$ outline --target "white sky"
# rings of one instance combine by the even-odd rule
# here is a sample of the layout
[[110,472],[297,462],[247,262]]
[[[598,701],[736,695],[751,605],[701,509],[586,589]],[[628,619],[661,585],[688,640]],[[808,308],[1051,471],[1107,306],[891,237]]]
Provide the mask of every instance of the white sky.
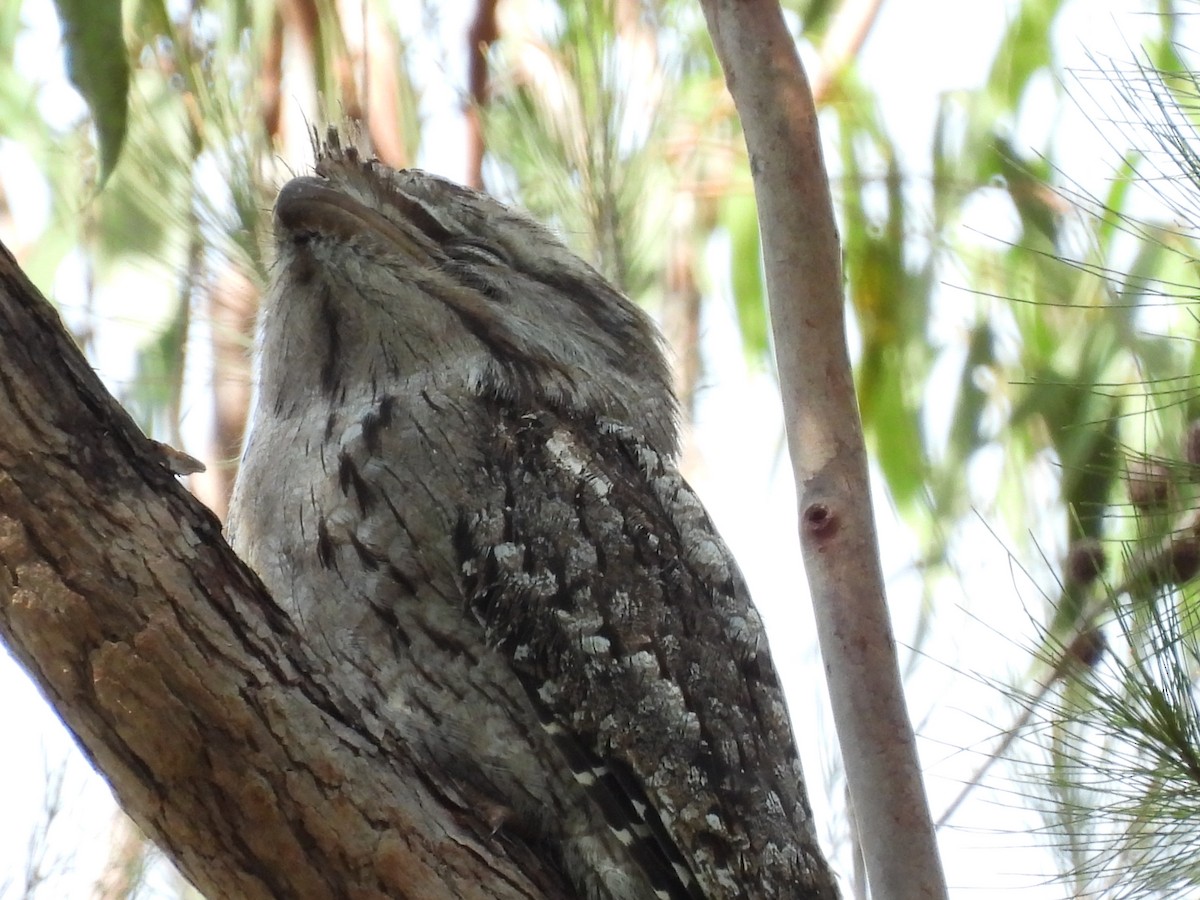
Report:
[[[705,455],[695,483],[742,565],[771,632],[776,660],[789,690],[819,822],[826,820],[825,782],[832,736],[799,559],[790,473],[780,452],[781,428],[778,400],[768,379],[745,370],[729,305],[713,304],[704,323],[711,381],[698,414],[697,437]],[[975,567],[966,571],[961,593],[940,595],[934,638],[910,685],[910,707],[923,735],[921,747],[935,816],[952,800],[958,784],[979,762],[954,748],[984,746],[1011,715],[974,673],[1002,679],[1024,670],[1027,661],[1001,635],[1028,635],[1028,620],[1002,545],[981,526],[974,537]],[[877,92],[883,113],[912,171],[927,172],[927,145],[940,93],[980,85],[1015,3],[996,0],[890,0],[861,58],[861,78]],[[79,878],[39,897],[84,897],[106,854],[112,801],[36,691],[12,661],[0,654],[0,693],[6,725],[0,734],[0,898],[16,897],[4,884],[21,881],[30,826],[41,814],[47,772],[65,764],[67,816],[53,844],[75,854]],[[981,792],[939,836],[953,897],[974,900],[1005,896],[1019,887],[1027,900],[1057,900],[1067,895],[1063,886],[1037,884],[1052,868],[1029,832],[1040,821],[1014,801]],[[1071,66],[1091,68],[1086,51],[1128,60],[1145,25],[1133,0],[1076,0],[1062,17],[1057,30],[1058,54]],[[884,571],[888,576],[898,638],[903,642],[914,632],[921,584],[911,568],[913,545],[887,509],[880,510]],[[1082,113],[1070,107],[1058,133],[1068,136],[1061,158],[1071,161],[1070,175],[1100,193],[1115,158]],[[450,111],[426,131],[434,148],[443,134],[449,157],[430,152],[424,166],[459,176],[459,125]],[[33,72],[56,58],[56,29],[48,4],[39,5],[35,43],[28,48]],[[1051,123],[1050,85],[1044,85],[1047,104],[1032,106],[1017,126],[1016,147],[1038,146]],[[0,150],[0,171],[21,219],[36,220],[38,197],[13,191],[12,175],[20,160]],[[983,234],[1004,238],[1012,220],[1004,204],[983,204],[973,225]],[[62,86],[54,104],[61,110],[78,101]],[[1101,109],[1117,110],[1099,96]]]

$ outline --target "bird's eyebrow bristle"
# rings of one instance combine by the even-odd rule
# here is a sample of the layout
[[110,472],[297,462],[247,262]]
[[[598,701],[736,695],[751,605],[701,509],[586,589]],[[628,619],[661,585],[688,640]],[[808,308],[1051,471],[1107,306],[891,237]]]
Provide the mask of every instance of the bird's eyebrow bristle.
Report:
[[[315,170],[318,175],[346,185],[357,184],[368,189],[376,202],[391,206],[407,221],[421,230],[433,241],[441,243],[453,237],[454,232],[435,211],[436,206],[426,201],[418,191],[405,190],[397,176],[402,174],[375,158],[364,159],[355,145],[343,146],[338,131],[331,126],[317,153]],[[411,177],[413,170],[402,170]]]
[[434,213],[426,203],[416,196],[398,189],[393,180],[387,179],[382,198],[401,212],[405,219],[422,230],[432,239],[441,243],[454,235]]
[[343,145],[343,129],[331,124],[326,126],[323,137],[318,126],[313,126],[310,131],[310,138],[315,160],[319,164],[324,161],[344,162],[350,165],[360,165],[367,166],[377,161],[371,151],[369,134],[358,124],[349,120],[344,128],[347,141]]

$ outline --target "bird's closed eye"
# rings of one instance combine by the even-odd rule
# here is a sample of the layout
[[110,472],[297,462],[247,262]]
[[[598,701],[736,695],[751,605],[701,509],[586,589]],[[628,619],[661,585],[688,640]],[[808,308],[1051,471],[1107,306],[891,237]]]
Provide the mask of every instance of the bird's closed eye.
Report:
[[459,261],[470,263],[479,263],[498,266],[511,266],[512,262],[506,251],[497,245],[481,238],[471,237],[456,237],[446,242],[444,248],[448,255]]
[[445,244],[446,259],[443,265],[443,271],[452,276],[462,284],[473,289],[493,301],[504,300],[504,269],[509,268],[510,264],[505,254],[493,245],[474,239],[457,239]]

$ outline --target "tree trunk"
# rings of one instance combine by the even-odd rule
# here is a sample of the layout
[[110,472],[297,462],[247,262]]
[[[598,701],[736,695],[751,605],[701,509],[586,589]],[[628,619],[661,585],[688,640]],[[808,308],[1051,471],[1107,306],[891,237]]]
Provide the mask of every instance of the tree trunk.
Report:
[[368,679],[328,672],[251,572],[225,544],[217,518],[178,484],[162,448],[145,437],[102,385],[52,310],[0,244],[0,637],[30,673],[129,812],[205,895],[234,898],[511,898],[567,895],[558,875],[495,836],[470,828],[483,817],[421,780]]

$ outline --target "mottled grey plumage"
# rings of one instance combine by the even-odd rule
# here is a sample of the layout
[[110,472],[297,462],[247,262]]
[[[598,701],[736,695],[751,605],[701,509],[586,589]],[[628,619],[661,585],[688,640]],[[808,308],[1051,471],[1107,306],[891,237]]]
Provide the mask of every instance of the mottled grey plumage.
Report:
[[675,470],[674,402],[654,329],[642,313],[536,223],[487,197],[419,171],[396,172],[340,147],[333,133],[319,152],[317,175],[285,184],[275,208],[278,259],[261,326],[259,397],[230,517],[231,540],[334,664],[368,671],[425,776],[462,799],[484,827],[551,859],[583,898],[833,898],[837,891],[817,847],[789,720],[762,628],[737,568],[694,493]]

